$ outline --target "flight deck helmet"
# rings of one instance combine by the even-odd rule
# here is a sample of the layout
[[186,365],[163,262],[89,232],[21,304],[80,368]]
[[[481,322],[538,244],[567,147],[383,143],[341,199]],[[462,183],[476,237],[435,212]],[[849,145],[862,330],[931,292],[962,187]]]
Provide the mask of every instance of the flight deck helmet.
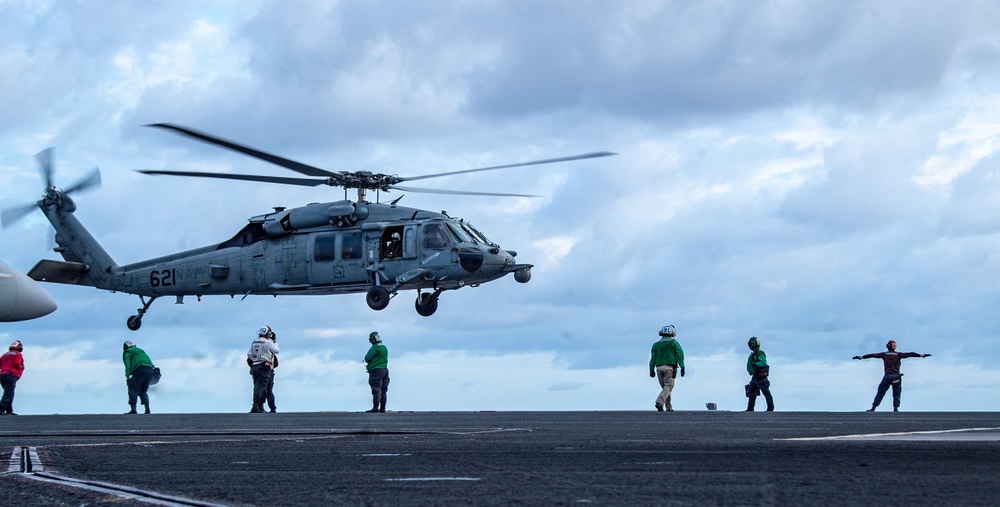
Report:
[[369,338],[369,342],[373,344],[380,342],[381,342],[381,339],[378,332],[374,331],[370,333]]
[[661,336],[667,336],[672,337],[676,336],[675,329],[673,325],[667,325],[662,327],[658,334]]
[[266,326],[261,327],[258,334],[259,337],[263,337],[270,338],[273,336],[273,332],[271,328],[269,326],[265,325]]
[[895,340],[889,340],[886,344],[886,346],[887,350],[891,351],[895,351],[896,349],[896,344]]
[[130,340],[128,340],[123,343],[123,351],[136,346],[135,343]]
[[9,350],[14,350],[19,352],[23,351],[23,347],[22,343],[18,340],[14,340],[9,346]]
[[760,346],[758,338],[754,336],[752,336],[748,341],[748,346],[751,350],[755,350],[759,349]]

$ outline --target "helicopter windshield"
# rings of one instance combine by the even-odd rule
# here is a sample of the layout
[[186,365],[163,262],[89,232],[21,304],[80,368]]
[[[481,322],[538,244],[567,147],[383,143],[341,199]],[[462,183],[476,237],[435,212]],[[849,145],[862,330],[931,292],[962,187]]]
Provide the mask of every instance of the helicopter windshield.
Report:
[[453,234],[457,237],[460,242],[474,242],[473,238],[461,227],[449,222],[449,227]]
[[477,241],[490,246],[496,246],[496,244],[491,241],[484,235],[479,231],[473,227],[470,223],[464,222],[460,222],[460,224],[465,231]]

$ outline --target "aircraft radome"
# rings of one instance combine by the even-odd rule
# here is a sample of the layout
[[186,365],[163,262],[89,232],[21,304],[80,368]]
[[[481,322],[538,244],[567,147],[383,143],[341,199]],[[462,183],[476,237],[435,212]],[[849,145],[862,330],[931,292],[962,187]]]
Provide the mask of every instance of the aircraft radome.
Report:
[[[600,152],[410,177],[360,171],[331,171],[303,164],[184,127],[167,124],[152,125],[281,166],[308,177],[282,177],[240,174],[145,170],[145,174],[212,178],[304,186],[325,185],[344,188],[345,199],[290,208],[279,207],[251,218],[233,237],[212,245],[122,266],[118,265],[75,217],[76,205],[68,194],[99,185],[101,175],[96,169],[80,181],[62,191],[52,184],[52,149],[39,153],[38,157],[46,183],[45,193],[37,203],[3,211],[4,226],[38,207],[55,228],[57,249],[64,260],[41,260],[27,275],[36,280],[86,286],[138,295],[142,306],[126,322],[128,329],[137,330],[154,299],[174,295],[182,303],[184,296],[311,295],[365,293],[369,308],[382,311],[401,290],[416,290],[415,309],[422,317],[434,314],[442,292],[478,286],[513,273],[516,282],[528,283],[533,265],[516,261],[517,252],[497,245],[469,222],[443,213],[399,206],[400,197],[388,203],[378,202],[378,193],[393,191],[470,195],[536,197],[531,195],[418,188],[399,185],[404,182],[459,174],[604,157],[615,153]],[[357,189],[357,200],[347,200],[347,189]],[[376,202],[367,201],[368,190],[376,191]]]
[[51,296],[36,282],[24,274],[14,269],[4,262],[0,262],[0,322],[13,322],[33,319],[47,315],[56,310],[57,306]]

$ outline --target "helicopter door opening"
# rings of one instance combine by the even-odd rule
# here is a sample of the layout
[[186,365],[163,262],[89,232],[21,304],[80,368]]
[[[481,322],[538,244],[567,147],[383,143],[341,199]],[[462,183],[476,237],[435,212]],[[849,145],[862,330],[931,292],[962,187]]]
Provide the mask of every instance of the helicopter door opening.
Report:
[[409,231],[404,231],[404,226],[392,226],[385,229],[381,236],[380,245],[380,252],[379,256],[380,260],[394,260],[404,258],[412,258],[416,255],[413,246],[413,240],[414,232],[411,227]]

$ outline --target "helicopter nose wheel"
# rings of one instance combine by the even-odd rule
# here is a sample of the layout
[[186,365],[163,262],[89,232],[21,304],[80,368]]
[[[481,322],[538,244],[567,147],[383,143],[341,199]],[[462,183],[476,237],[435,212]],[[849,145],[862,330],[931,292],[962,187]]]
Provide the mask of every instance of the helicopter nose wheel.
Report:
[[385,287],[379,286],[373,286],[368,290],[366,300],[368,305],[371,309],[376,311],[385,309],[389,303],[390,297],[389,291]]
[[439,291],[432,294],[426,293],[419,293],[415,303],[415,308],[418,314],[425,317],[429,317],[435,313],[438,307],[438,297]]

